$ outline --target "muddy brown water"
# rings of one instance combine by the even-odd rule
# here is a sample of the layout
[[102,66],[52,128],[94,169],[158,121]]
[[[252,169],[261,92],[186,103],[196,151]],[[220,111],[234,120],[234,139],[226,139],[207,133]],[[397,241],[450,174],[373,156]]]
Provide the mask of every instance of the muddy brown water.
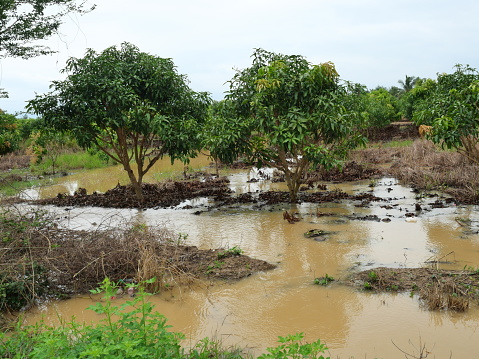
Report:
[[[187,203],[197,207],[192,209],[120,210],[93,208],[47,208],[60,213],[66,226],[79,229],[117,226],[131,219],[150,225],[163,225],[183,235],[187,244],[210,248],[239,246],[247,255],[278,264],[278,268],[269,272],[259,273],[238,282],[199,286],[193,289],[176,290],[151,297],[158,311],[166,316],[172,329],[186,334],[185,346],[192,345],[203,337],[218,337],[227,345],[232,344],[250,348],[254,354],[264,353],[266,347],[276,345],[277,337],[304,331],[307,341],[320,339],[328,345],[330,358],[401,358],[405,356],[396,346],[419,357],[420,346],[425,345],[432,358],[479,358],[479,309],[473,305],[465,314],[442,311],[432,312],[422,308],[416,296],[405,294],[377,294],[361,291],[334,283],[327,287],[313,285],[314,278],[327,274],[337,279],[345,278],[352,271],[384,266],[395,267],[422,267],[426,261],[441,260],[440,268],[461,269],[466,266],[479,269],[479,216],[474,206],[449,206],[445,208],[431,208],[435,197],[421,200],[424,211],[414,218],[405,217],[407,212],[414,212],[415,194],[391,178],[383,178],[371,189],[368,181],[328,185],[329,189],[340,188],[350,193],[358,193],[373,190],[375,195],[392,200],[373,204],[367,208],[355,207],[359,203],[343,202],[314,205],[309,204],[285,205],[270,210],[266,207],[260,210],[247,206],[235,206],[207,211],[208,199],[202,199]],[[122,169],[109,168],[81,173],[57,179],[55,186],[27,191],[27,196],[46,197],[61,192],[73,192],[79,187],[87,188],[89,193],[95,190],[104,191],[116,185]],[[25,323],[33,323],[43,318],[48,322],[57,323],[58,314],[67,319],[74,315],[79,321],[99,321],[99,315],[85,309],[95,299],[83,297],[44,305],[27,312]],[[230,172],[231,187],[238,192],[283,188],[284,184],[273,184],[265,182],[245,183],[256,174],[242,171]],[[322,242],[306,238],[302,235],[310,229],[321,229],[333,232]],[[283,220],[282,209],[297,213],[302,220],[294,225]],[[375,215],[391,222],[361,221],[348,218],[354,213],[362,216]],[[471,227],[463,227],[455,220],[459,217],[471,219]],[[317,217],[317,210],[334,215]],[[199,215],[192,214],[199,210],[204,211]]]

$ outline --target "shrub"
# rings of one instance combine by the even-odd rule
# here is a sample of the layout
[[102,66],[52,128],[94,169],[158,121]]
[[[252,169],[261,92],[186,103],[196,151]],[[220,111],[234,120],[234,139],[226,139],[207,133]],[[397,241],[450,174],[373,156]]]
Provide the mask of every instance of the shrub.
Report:
[[269,353],[261,355],[258,359],[269,359],[306,358],[329,359],[329,357],[325,358],[322,354],[328,348],[318,340],[312,343],[301,344],[301,341],[304,337],[304,333],[297,333],[297,334],[284,337],[279,336],[280,345],[272,348],[266,348]]
[[[117,288],[116,284],[106,278],[100,287],[92,293],[104,292],[103,302],[97,303],[87,308],[105,316],[97,325],[90,326],[78,324],[73,321],[69,323],[63,323],[58,327],[51,327],[42,323],[18,330],[18,335],[8,337],[0,333],[0,355],[4,358],[75,358],[89,357],[112,358],[141,358],[145,357],[160,358],[179,358],[183,354],[179,342],[184,336],[179,333],[169,332],[165,317],[157,312],[153,312],[154,306],[146,300],[148,294],[144,292],[142,285],[130,285],[139,292],[134,298],[121,305],[115,305],[111,299]],[[144,282],[148,284],[154,280]]]

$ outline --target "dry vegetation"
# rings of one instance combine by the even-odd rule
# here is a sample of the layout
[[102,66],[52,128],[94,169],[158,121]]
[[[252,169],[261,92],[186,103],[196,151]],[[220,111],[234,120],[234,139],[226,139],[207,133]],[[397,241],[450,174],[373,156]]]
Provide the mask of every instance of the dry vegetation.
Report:
[[455,152],[445,151],[437,148],[432,142],[424,140],[415,140],[410,147],[373,147],[356,151],[352,155],[352,159],[366,166],[374,167],[382,166],[384,172],[398,179],[405,185],[409,185],[419,190],[438,190],[452,195],[458,202],[466,204],[479,204],[479,167],[467,160],[467,158]]
[[193,246],[181,245],[181,237],[163,228],[153,228],[140,224],[125,224],[123,228],[102,228],[92,231],[77,231],[61,229],[57,220],[47,213],[39,210],[23,213],[15,207],[10,207],[2,216],[0,227],[3,244],[0,253],[0,263],[2,270],[0,277],[0,291],[6,294],[6,301],[0,300],[0,311],[17,309],[38,299],[50,297],[67,297],[73,294],[84,293],[97,287],[106,276],[116,282],[125,280],[139,282],[156,276],[157,282],[148,290],[157,291],[178,286],[185,286],[213,279],[234,280],[250,275],[255,272],[274,268],[274,265],[226,249],[208,250],[201,250]]
[[447,309],[457,311],[465,311],[469,306],[471,301],[478,302],[479,298],[479,271],[466,271],[440,270],[436,268],[387,268],[381,267],[352,274],[345,283],[368,290],[395,292],[410,292],[411,295],[417,294],[427,309],[432,310],[436,310]]

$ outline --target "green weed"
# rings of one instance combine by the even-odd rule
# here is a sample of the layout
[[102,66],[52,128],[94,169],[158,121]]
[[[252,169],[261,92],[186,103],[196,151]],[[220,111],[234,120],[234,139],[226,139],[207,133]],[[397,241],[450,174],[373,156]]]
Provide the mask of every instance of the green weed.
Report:
[[[143,290],[147,284],[153,284],[155,278],[136,285],[127,285],[137,291],[136,296],[120,305],[115,304],[112,300],[118,288],[117,284],[106,278],[98,289],[90,291],[94,294],[103,293],[102,301],[87,308],[104,317],[100,322],[94,325],[79,324],[73,319],[69,322],[62,320],[59,326],[54,327],[41,322],[31,326],[22,327],[20,320],[13,336],[0,332],[0,358],[29,358],[34,359],[67,358],[154,358],[177,359],[205,359],[214,358],[233,359],[252,358],[248,355],[243,355],[239,348],[224,349],[219,341],[206,338],[199,341],[191,350],[187,351],[180,346],[180,340],[185,339],[183,334],[169,331],[170,326],[166,324],[167,318],[155,311],[154,305],[146,299],[150,295]],[[321,355],[328,348],[318,340],[312,343],[302,343],[304,332],[279,338],[279,346],[266,349],[268,353],[261,355],[258,359],[298,359],[303,358],[330,359]]]
[[206,272],[206,274],[210,274],[216,269],[221,269],[224,264],[225,263],[218,260],[213,262],[215,263],[211,265],[208,265]]
[[366,282],[363,284],[363,288],[366,290],[372,290],[373,288],[374,287],[370,284],[372,283]]
[[243,250],[237,246],[235,246],[231,248],[224,251],[219,252],[217,256],[218,258],[219,259],[220,259],[233,256],[240,255],[243,253]]
[[378,276],[376,272],[372,271],[371,271],[369,272],[368,273],[368,277],[371,282],[376,282],[378,280]]
[[324,277],[319,277],[314,279],[314,284],[326,286],[327,285],[331,282],[335,280],[335,279],[327,274],[326,273]]
[[329,359],[329,357],[325,358],[322,354],[328,349],[325,345],[321,343],[319,339],[315,342],[311,343],[302,344],[301,341],[304,337],[304,333],[299,333],[283,337],[279,336],[279,346],[271,348],[267,348],[268,353],[258,357],[258,359],[285,359],[290,358],[295,359],[304,358]]

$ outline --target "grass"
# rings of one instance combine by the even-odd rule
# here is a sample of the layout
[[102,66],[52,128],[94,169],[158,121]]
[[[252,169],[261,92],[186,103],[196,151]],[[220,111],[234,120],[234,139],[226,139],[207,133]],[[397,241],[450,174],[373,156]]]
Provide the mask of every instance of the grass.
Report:
[[[394,177],[404,184],[412,186],[419,190],[438,190],[450,194],[459,202],[467,204],[474,204],[479,203],[479,173],[478,166],[469,162],[466,158],[457,152],[445,151],[439,148],[429,141],[416,140],[411,143],[409,141],[400,141],[400,146],[392,147],[393,142],[387,146],[383,143],[375,145],[370,145],[368,148],[352,151],[350,159],[362,164],[367,164],[371,166],[383,166],[388,175]],[[407,147],[401,145],[406,143],[410,143]]]
[[[18,179],[10,180],[7,175],[0,180],[0,194],[4,196],[15,196],[21,191],[28,188],[40,186],[48,181],[46,180],[42,180],[35,178],[28,179],[28,176],[20,176],[20,181]],[[23,180],[23,178],[27,178],[27,180]]]
[[31,169],[35,172],[44,173],[50,173],[54,167],[56,172],[64,172],[75,169],[88,169],[101,168],[110,165],[110,161],[106,161],[95,154],[91,154],[86,151],[82,151],[78,152],[66,153],[59,155],[54,164],[52,159],[48,158],[38,164],[32,165]]
[[387,142],[384,142],[372,143],[368,145],[368,148],[398,148],[407,147],[411,146],[414,141],[410,139],[406,140],[395,140]]
[[87,151],[78,151],[74,152],[69,152],[61,154],[55,159],[55,167],[51,158],[44,158],[44,160],[38,163],[32,163],[24,158],[29,156],[5,156],[0,158],[0,169],[2,169],[0,176],[0,193],[5,196],[12,196],[16,195],[21,191],[30,188],[48,184],[49,180],[43,176],[54,173],[65,173],[77,169],[90,169],[106,167],[110,165],[112,161],[105,161],[96,154],[92,154]]

